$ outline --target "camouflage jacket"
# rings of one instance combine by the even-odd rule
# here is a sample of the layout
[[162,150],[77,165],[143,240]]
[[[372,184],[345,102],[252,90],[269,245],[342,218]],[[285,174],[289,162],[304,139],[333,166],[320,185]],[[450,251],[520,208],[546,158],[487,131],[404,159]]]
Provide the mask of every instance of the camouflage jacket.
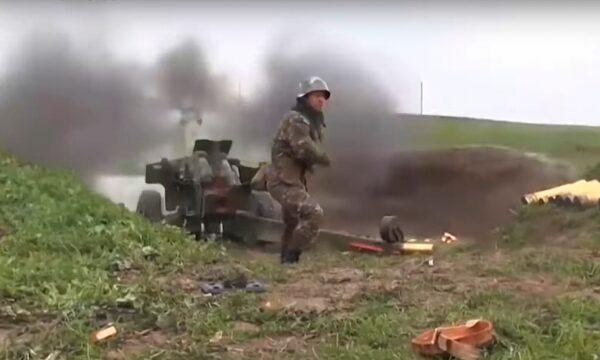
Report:
[[316,164],[329,165],[329,159],[324,151],[318,147],[322,140],[322,130],[320,126],[316,125],[299,112],[292,110],[285,115],[275,136],[272,146],[272,164],[270,173],[267,177],[271,180],[278,180],[290,184],[301,184],[306,186],[306,178],[307,172],[312,172],[312,168]]

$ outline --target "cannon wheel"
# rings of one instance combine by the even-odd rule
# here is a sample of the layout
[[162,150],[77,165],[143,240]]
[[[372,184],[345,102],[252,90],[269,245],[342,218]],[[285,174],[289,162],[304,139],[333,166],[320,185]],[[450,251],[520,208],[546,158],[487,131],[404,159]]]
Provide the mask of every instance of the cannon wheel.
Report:
[[381,238],[388,243],[393,243],[404,242],[404,234],[401,227],[399,219],[395,216],[384,216],[381,221],[379,229]]
[[153,222],[159,222],[163,219],[162,210],[162,198],[161,194],[157,191],[153,190],[144,190],[140,195],[137,203],[136,212],[145,217],[149,220]]

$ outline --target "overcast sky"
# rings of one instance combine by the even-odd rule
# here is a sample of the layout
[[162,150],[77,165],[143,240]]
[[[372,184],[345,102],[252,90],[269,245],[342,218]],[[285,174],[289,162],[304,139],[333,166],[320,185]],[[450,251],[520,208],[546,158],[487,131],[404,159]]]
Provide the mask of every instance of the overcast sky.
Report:
[[424,82],[424,112],[431,114],[461,115],[514,121],[600,125],[600,102],[596,99],[600,84],[600,6],[572,3],[545,5],[541,2],[529,3],[505,1],[498,5],[482,3],[475,7],[465,2],[401,2],[394,4],[373,1],[353,4],[301,1],[281,3],[251,2],[251,4],[228,2],[212,5],[190,2],[128,2],[120,0],[64,1],[12,3],[0,1],[0,73],[25,36],[34,30],[53,29],[67,32],[90,51],[99,46],[106,46],[110,55],[122,60],[150,65],[166,50],[182,39],[196,37],[209,54],[209,61],[215,70],[227,76],[235,89],[240,85],[244,96],[249,97],[260,91],[266,54],[289,36],[297,36],[302,46],[335,47],[364,63],[380,84],[392,93],[398,112],[420,112],[420,81]]

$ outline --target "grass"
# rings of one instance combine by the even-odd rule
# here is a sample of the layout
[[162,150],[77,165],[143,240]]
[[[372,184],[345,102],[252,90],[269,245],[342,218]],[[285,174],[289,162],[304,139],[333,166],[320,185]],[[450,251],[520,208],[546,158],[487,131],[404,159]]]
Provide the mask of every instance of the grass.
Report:
[[[36,166],[20,164],[13,158],[4,156],[0,161],[0,222],[6,234],[0,243],[0,290],[2,305],[0,316],[12,324],[25,323],[40,324],[55,320],[62,324],[55,329],[61,337],[53,337],[32,347],[38,351],[67,349],[71,359],[90,354],[88,335],[101,324],[96,318],[108,317],[117,320],[121,318],[120,312],[133,314],[131,318],[145,322],[169,312],[164,308],[165,302],[154,302],[152,297],[157,290],[153,280],[162,274],[177,272],[192,264],[206,264],[222,259],[224,251],[221,245],[195,241],[177,228],[153,225],[125,209],[110,203],[103,198],[88,191],[73,175],[62,172],[52,172]],[[116,278],[120,272],[134,269],[141,272],[143,281],[131,286],[123,286]],[[7,353],[8,358],[23,357],[29,345],[14,346]],[[99,355],[99,350],[92,348],[91,355]]]
[[575,165],[582,173],[597,165],[600,154],[600,127],[552,125],[528,124],[478,119],[458,118],[438,116],[425,116],[418,119],[407,120],[408,130],[414,134],[415,144],[428,148],[443,148],[470,145],[482,145],[503,146],[524,151],[540,153],[558,159],[567,161]]
[[[422,259],[414,257],[384,257],[316,250],[305,255],[300,266],[282,268],[274,255],[251,252],[236,244],[196,241],[177,228],[153,224],[89,191],[73,174],[48,170],[0,153],[0,228],[5,235],[0,237],[0,346],[2,359],[65,359],[138,358],[175,359],[236,358],[231,348],[246,348],[245,358],[394,359],[419,359],[410,348],[410,339],[427,328],[483,317],[494,322],[499,342],[485,354],[488,359],[597,359],[600,355],[600,299],[600,211],[536,207],[522,208],[513,224],[503,229],[497,242],[486,248],[467,244],[437,250],[434,267],[420,266]],[[472,126],[450,122],[427,127],[429,136],[442,147],[478,143],[508,146],[544,153],[567,160],[577,158],[582,169],[598,161],[597,130],[541,128],[532,125],[480,124]],[[336,306],[325,313],[261,311],[261,304],[278,292],[286,294],[301,278],[312,283],[298,299],[312,299],[311,292],[320,291]],[[240,275],[266,280],[272,289],[266,294],[235,293],[221,297],[203,297],[193,285],[201,279],[236,277]],[[326,284],[320,278],[333,269],[359,269],[365,278],[355,284],[365,287],[354,296],[343,301],[333,297],[340,285]],[[120,332],[115,339],[98,344],[90,343],[89,334],[112,321]],[[297,348],[274,345],[268,341],[283,341],[291,337],[301,342]],[[257,325],[257,332],[242,332],[235,327],[240,321]],[[149,330],[161,333],[168,341],[154,342],[143,336]],[[12,337],[9,347],[5,336],[8,331]],[[249,346],[262,341],[262,347]]]

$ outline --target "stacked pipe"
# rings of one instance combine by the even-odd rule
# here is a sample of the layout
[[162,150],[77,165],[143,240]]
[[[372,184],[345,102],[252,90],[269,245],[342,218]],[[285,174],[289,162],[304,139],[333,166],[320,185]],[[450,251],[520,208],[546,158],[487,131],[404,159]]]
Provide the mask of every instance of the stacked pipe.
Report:
[[596,180],[588,181],[584,180],[580,180],[575,182],[552,188],[524,195],[521,199],[524,204],[538,204],[555,203],[559,205],[592,206],[600,206],[600,181]]

